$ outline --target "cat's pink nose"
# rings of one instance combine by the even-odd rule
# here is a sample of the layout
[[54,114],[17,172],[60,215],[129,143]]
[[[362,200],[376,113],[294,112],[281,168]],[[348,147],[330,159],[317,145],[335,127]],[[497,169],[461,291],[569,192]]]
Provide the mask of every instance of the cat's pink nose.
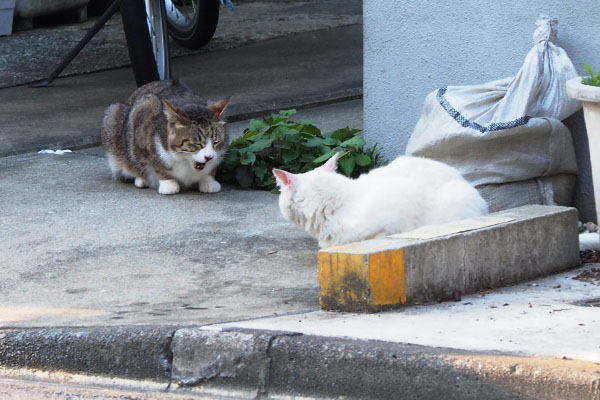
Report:
[[211,161],[209,160],[213,159],[213,156],[206,155],[205,158],[206,162]]

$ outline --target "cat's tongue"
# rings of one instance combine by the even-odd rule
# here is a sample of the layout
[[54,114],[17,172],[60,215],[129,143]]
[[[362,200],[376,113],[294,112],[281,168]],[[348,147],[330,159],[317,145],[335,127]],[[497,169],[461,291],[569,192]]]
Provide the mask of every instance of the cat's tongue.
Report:
[[200,170],[204,169],[204,168],[206,164],[204,163],[196,162],[195,165],[195,169]]

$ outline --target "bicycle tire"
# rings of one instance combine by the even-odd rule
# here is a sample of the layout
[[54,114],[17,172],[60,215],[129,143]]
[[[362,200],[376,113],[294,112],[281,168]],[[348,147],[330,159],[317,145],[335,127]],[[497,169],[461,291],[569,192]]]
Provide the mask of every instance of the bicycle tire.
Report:
[[164,0],[145,0],[146,8],[146,14],[151,43],[153,47],[153,52],[160,80],[166,80],[170,79],[170,55],[166,22],[166,16]]
[[160,80],[159,75],[147,24],[146,11],[144,0],[120,0],[120,6],[124,31],[134,76],[138,87],[153,81]]
[[170,35],[182,45],[187,48],[192,49],[197,49],[208,43],[213,37],[217,27],[219,18],[220,3],[219,0],[193,0],[195,7],[194,12],[190,19],[189,23],[182,24],[177,21],[170,7],[179,7],[169,0],[167,0],[167,17],[167,27]]

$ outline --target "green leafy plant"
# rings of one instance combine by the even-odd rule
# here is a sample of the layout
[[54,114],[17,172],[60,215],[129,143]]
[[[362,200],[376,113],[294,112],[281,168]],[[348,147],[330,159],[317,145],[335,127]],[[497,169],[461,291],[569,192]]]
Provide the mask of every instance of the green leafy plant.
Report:
[[221,166],[219,173],[221,179],[228,182],[236,182],[244,188],[254,187],[259,189],[270,190],[275,188],[275,180],[271,172],[272,168],[278,168],[294,173],[304,173],[321,165],[336,153],[341,153],[338,163],[339,169],[346,176],[355,177],[385,163],[377,144],[366,148],[365,139],[358,135],[360,130],[346,127],[324,135],[313,120],[291,121],[290,117],[295,114],[297,110],[283,110],[262,120],[252,119],[242,137],[232,142],[227,155]]
[[588,63],[584,63],[584,66],[587,71],[589,75],[589,79],[588,77],[583,78],[583,83],[587,85],[597,86],[600,87],[600,71],[595,75],[592,69]]

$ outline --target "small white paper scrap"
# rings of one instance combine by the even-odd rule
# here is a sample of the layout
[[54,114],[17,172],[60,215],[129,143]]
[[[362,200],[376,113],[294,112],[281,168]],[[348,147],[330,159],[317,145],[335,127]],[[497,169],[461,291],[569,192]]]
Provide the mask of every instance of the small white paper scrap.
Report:
[[62,149],[54,150],[48,149],[44,149],[39,151],[38,150],[38,154],[52,154],[61,155],[66,153],[70,153],[73,151],[69,149],[61,150]]
[[479,217],[456,221],[451,222],[439,225],[430,225],[422,227],[412,231],[388,236],[390,238],[414,239],[425,240],[434,238],[483,228],[509,222],[514,221],[516,218],[500,217],[494,217],[482,216],[484,217]]

